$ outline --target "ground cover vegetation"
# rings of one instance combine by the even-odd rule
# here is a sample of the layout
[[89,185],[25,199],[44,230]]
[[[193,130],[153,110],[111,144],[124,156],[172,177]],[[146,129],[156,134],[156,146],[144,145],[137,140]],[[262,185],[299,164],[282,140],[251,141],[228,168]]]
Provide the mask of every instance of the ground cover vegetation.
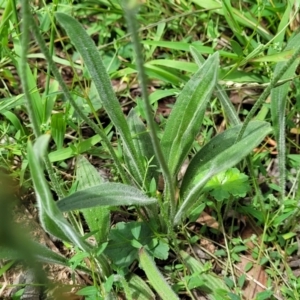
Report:
[[[300,48],[298,1],[231,1],[227,0],[129,1],[14,1],[1,1],[0,48],[1,97],[0,104],[0,206],[0,256],[1,296],[24,300],[30,293],[50,299],[68,299],[76,295],[80,299],[239,299],[300,299],[299,264],[299,198],[300,194],[299,115],[300,106],[298,68]],[[13,280],[18,272],[23,274],[24,281]]]

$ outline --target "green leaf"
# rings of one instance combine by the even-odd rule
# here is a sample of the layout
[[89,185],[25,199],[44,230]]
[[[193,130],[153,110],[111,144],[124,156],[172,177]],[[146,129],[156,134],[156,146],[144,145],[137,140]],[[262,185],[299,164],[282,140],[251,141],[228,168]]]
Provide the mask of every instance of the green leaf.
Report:
[[[32,107],[32,111],[34,115],[39,127],[42,123],[43,119],[43,103],[41,98],[40,95],[36,80],[37,76],[34,75],[31,70],[29,64],[26,64],[25,69],[25,76],[27,77],[28,91],[30,91],[31,103]],[[15,53],[13,60],[19,74],[22,72],[21,61],[22,54],[20,53],[24,50],[23,49],[20,43],[19,36],[18,37],[13,34],[14,53]],[[12,32],[15,33],[15,31]]]
[[[130,222],[128,223],[120,222],[109,232],[109,244],[105,250],[105,254],[113,261],[114,265],[126,272],[128,266],[132,264],[133,261],[138,259],[138,251],[141,246],[146,247],[152,254],[156,256],[156,250],[157,252],[157,256],[161,259],[162,256],[166,256],[165,254],[161,254],[161,249],[156,249],[159,245],[160,241],[159,243],[156,239],[153,244],[154,234],[146,223],[136,222]],[[165,248],[167,254],[169,249],[169,247]]]
[[159,239],[158,242],[154,248],[150,248],[151,252],[153,255],[155,257],[161,260],[166,260],[168,258],[169,252],[169,247],[168,242],[162,239]]
[[27,136],[27,130],[25,130],[21,123],[19,118],[13,113],[10,111],[6,111],[1,113],[0,114],[1,114],[7,118],[5,119],[7,119],[12,123],[16,130],[19,130],[22,136]]
[[57,217],[61,215],[59,211],[56,206],[49,188],[47,183],[44,177],[42,163],[42,155],[46,150],[46,146],[48,143],[50,137],[45,135],[44,135],[37,139],[35,146],[35,150],[32,146],[29,140],[27,148],[29,166],[34,187],[36,195],[38,207],[39,207],[39,216],[42,227],[49,233],[60,239],[64,241],[70,241],[67,236],[57,224],[55,220],[56,217],[52,218],[51,215],[57,213]]
[[225,291],[229,292],[230,291],[224,282],[224,280],[220,278],[213,274],[208,274],[206,273],[206,269],[204,268],[202,263],[191,256],[186,252],[184,251],[180,251],[180,255],[191,274],[196,274],[193,276],[195,276],[204,284],[199,288],[209,295],[209,299],[218,299],[218,295],[221,291]]
[[[49,90],[45,90],[42,97],[44,105],[44,119],[46,123],[49,119],[51,115],[53,116],[52,112],[56,101],[58,96],[61,92],[59,90],[59,85],[58,81],[54,80],[52,80],[49,85]],[[67,118],[66,115],[65,118]]]
[[[38,261],[50,264],[57,264],[65,266],[69,266],[68,264],[68,260],[64,257],[59,254],[56,253],[44,246],[35,242],[27,240],[28,244],[30,244],[29,247],[31,247],[32,254]],[[22,249],[17,249],[19,250],[0,247],[0,258],[3,259],[16,259],[23,258],[23,255],[21,253]]]
[[98,287],[94,286],[89,286],[85,287],[76,292],[76,295],[89,297],[93,297],[95,299],[99,299],[100,297],[100,295]]
[[147,252],[146,248],[141,248],[139,252],[139,255],[140,263],[150,283],[153,287],[155,290],[163,300],[176,300],[180,299],[178,297],[171,288],[166,281],[158,269],[154,261],[151,257]]
[[267,300],[272,298],[274,294],[273,295],[273,291],[269,290],[268,290],[261,292],[257,293],[256,298],[256,300]]
[[91,251],[89,245],[85,242],[82,239],[66,220],[54,201],[50,190],[48,184],[45,179],[42,164],[43,155],[45,155],[49,140],[49,136],[45,135],[41,135],[37,140],[33,148],[29,140],[27,149],[29,166],[38,204],[40,221],[43,227],[46,231],[64,241],[72,242],[81,249],[87,252]]
[[132,298],[136,300],[155,300],[156,298],[154,294],[145,281],[138,276],[134,274],[132,274],[129,279],[129,287],[131,294]]
[[[91,232],[96,232],[94,235],[98,244],[106,241],[110,226],[110,212],[109,207],[101,206],[103,207],[96,207],[82,210],[84,217]],[[93,167],[85,157],[79,155],[76,167],[76,179],[78,183],[77,191],[85,189],[105,182],[105,180],[101,177],[99,172]]]
[[119,183],[113,183],[107,182],[99,185],[88,188],[84,190],[79,191],[57,202],[58,208],[62,211],[67,211],[76,210],[94,207],[99,206],[111,206],[134,205],[140,205],[140,206],[152,204],[157,202],[157,199],[148,197],[143,194],[140,190],[134,187],[127,185]]
[[124,155],[128,157],[131,161],[130,168],[131,173],[139,184],[142,185],[143,180],[144,168],[137,156],[131,137],[130,131],[119,102],[113,90],[110,80],[103,63],[98,50],[93,42],[79,22],[70,16],[63,13],[56,13],[56,17],[58,21],[67,33],[70,39],[82,57],[93,80],[102,104],[112,122],[118,131],[123,142],[124,151]]
[[[236,19],[237,19],[235,15],[234,14],[233,8],[231,4],[230,0],[224,0],[222,1],[223,15],[225,16],[226,22],[229,26],[238,40],[242,45],[245,45],[246,43],[246,33],[242,31],[241,26],[240,28],[239,24]],[[240,46],[241,53],[242,51],[243,52],[241,48]],[[238,52],[237,54],[240,56],[240,55]],[[242,57],[243,57],[243,53],[242,52]],[[233,50],[235,50],[234,48],[233,46]]]
[[0,113],[1,113],[12,110],[14,108],[17,106],[25,105],[24,104],[24,95],[22,94],[19,95],[14,97],[4,98],[3,97],[0,101]]
[[[275,135],[278,146],[278,154],[279,166],[280,180],[281,196],[282,202],[285,196],[286,182],[286,146],[285,142],[286,132],[285,124],[286,116],[285,118],[287,97],[290,85],[289,82],[282,85],[271,90],[271,112],[274,130]],[[281,80],[292,77],[294,75],[298,65],[300,61],[296,60],[284,74],[281,78]],[[287,46],[285,50],[295,49],[295,48],[299,47],[299,43],[300,33],[299,33],[290,39]],[[286,62],[280,62],[276,64],[274,72],[274,76],[279,75]]]
[[[212,47],[204,46],[203,46],[201,42],[196,42],[190,43],[184,42],[164,41],[160,41],[146,40],[141,42],[144,44],[149,45],[150,45],[172,49],[184,51],[189,51],[190,46],[192,46],[196,48],[200,53],[205,54],[211,54],[215,53],[215,51]],[[228,57],[229,58],[234,59],[238,59],[238,57],[235,53],[231,53],[226,51],[220,50],[219,52],[220,56]]]
[[204,192],[209,191],[212,196],[218,201],[222,201],[229,198],[231,195],[235,197],[245,197],[246,193],[249,191],[250,187],[247,175],[243,174],[236,168],[232,168],[225,171],[226,172],[221,172],[208,181],[203,190]]
[[[260,24],[259,20],[253,17],[253,14],[250,12],[243,12],[243,13],[238,10],[234,8],[232,8],[233,18],[239,23],[252,29],[257,31],[261,36],[269,41],[274,37],[262,26]],[[221,15],[225,14],[221,8],[221,5],[219,1],[215,0],[193,0],[191,1],[205,9],[212,9],[217,13]]]
[[155,66],[156,65],[145,64],[145,71],[148,77],[158,79],[164,82],[169,83],[176,86],[180,85],[181,83],[186,81],[184,76],[178,72],[176,72],[173,70],[168,70],[167,68]]
[[93,146],[101,141],[101,137],[98,135],[94,135],[94,136],[78,143],[78,144],[74,145],[64,148],[59,149],[50,153],[49,154],[49,158],[51,162],[63,161],[69,158],[71,158],[77,155],[85,152],[91,149]]
[[248,262],[245,267],[244,270],[246,272],[250,271],[253,267],[253,263],[252,262]]
[[61,149],[63,146],[64,138],[66,130],[66,126],[65,115],[64,113],[56,113],[58,114],[53,114],[51,117],[51,134],[56,144],[57,148],[57,149]]
[[[137,157],[142,160],[141,163],[146,164],[150,162],[151,167],[145,168],[145,174],[143,174],[144,178],[144,183],[148,190],[150,183],[151,179],[154,178],[158,179],[158,171],[157,173],[158,163],[156,159],[155,160],[155,155],[150,136],[149,132],[144,124],[141,120],[137,115],[134,109],[131,109],[128,115],[127,120],[132,136],[133,143],[137,153]],[[129,157],[125,157],[125,159],[127,166],[132,163]]]
[[[231,125],[238,125],[240,122],[240,120],[237,113],[235,108],[223,88],[220,84],[216,84],[216,95],[223,107],[225,114],[229,121]],[[201,54],[195,47],[191,46],[190,51],[195,61],[199,67],[201,67],[205,61],[205,60]]]
[[[2,246],[1,244],[0,251],[0,259],[2,260],[12,259],[16,259],[27,260],[28,263],[34,263],[37,261],[48,264],[56,264],[64,266],[69,266],[68,259],[57,253],[51,250],[45,246],[30,239],[26,234],[24,235],[21,229],[18,231],[19,238],[18,242],[13,245],[9,246]],[[81,266],[78,266],[77,270],[79,269],[87,273],[91,271]],[[33,260],[28,256],[32,256]]]
[[[288,25],[291,21],[295,15],[293,17],[293,14],[297,14],[298,12],[296,8],[296,3],[292,0],[288,0],[285,5],[284,7],[285,9],[284,13],[281,14],[280,22],[276,29],[277,31],[275,36],[274,37],[273,41],[274,45],[278,45],[278,47],[282,47],[285,40],[285,37],[289,29]],[[268,54],[273,54],[277,52],[276,47],[268,47]]]
[[153,104],[164,98],[169,96],[173,96],[177,94],[179,90],[174,88],[175,89],[171,89],[157,90],[155,91],[149,95],[149,100],[151,104]]
[[188,209],[197,199],[200,195],[203,188],[210,178],[215,175],[234,166],[253,150],[253,148],[259,144],[267,134],[271,132],[271,127],[269,123],[261,121],[252,121],[249,124],[242,138],[239,142],[235,143],[237,135],[242,126],[243,125],[238,125],[216,136],[197,153],[191,161],[183,179],[180,194],[183,201],[175,217],[175,224],[177,224],[181,219],[183,215]]
[[[275,88],[271,90],[271,107],[272,117],[275,135],[278,141],[279,136],[279,132],[280,128],[284,127],[284,123],[282,124],[283,120],[285,120],[285,113],[286,97],[289,89],[290,83],[286,83]],[[300,33],[289,40],[288,44],[285,50],[294,50],[299,44]],[[299,62],[296,60],[293,64],[284,74],[281,80],[283,80],[287,78],[291,78],[294,74]],[[281,70],[285,63],[286,62],[280,62],[275,65],[274,75],[278,74]]]
[[243,50],[239,43],[233,40],[231,40],[230,43],[233,50],[240,58],[241,59],[242,59],[244,55]]
[[[99,142],[101,141],[101,136],[97,135],[92,136],[92,137],[82,141],[80,141],[75,145],[71,145],[73,146],[63,148],[49,153],[49,158],[51,162],[62,161],[75,156],[82,153],[86,152]],[[109,125],[104,129],[106,135],[109,135],[112,127],[113,126]]]
[[216,83],[218,71],[219,57],[217,52],[208,59],[194,76],[190,80],[185,86],[177,100],[174,106],[167,122],[163,136],[161,140],[162,149],[164,154],[172,176],[174,177],[188,154],[197,135],[200,129],[208,101],[209,101],[214,87]]
[[190,72],[194,73],[198,71],[198,68],[196,64],[192,62],[180,61],[173,60],[169,59],[159,59],[155,60],[152,60],[146,64],[153,65],[163,66],[176,69],[183,71]]

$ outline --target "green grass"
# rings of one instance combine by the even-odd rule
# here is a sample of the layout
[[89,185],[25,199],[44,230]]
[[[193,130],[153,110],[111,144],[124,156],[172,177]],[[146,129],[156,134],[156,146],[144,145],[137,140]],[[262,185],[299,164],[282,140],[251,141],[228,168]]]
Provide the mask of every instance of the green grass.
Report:
[[[77,291],[87,299],[104,299],[121,295],[128,299],[154,299],[157,294],[163,299],[196,299],[200,291],[209,299],[278,299],[300,299],[300,283],[289,262],[298,254],[299,186],[300,162],[298,137],[299,83],[297,69],[300,48],[298,31],[295,24],[298,8],[293,1],[201,1],[145,1],[138,9],[132,0],[124,9],[118,1],[40,2],[34,7],[23,0],[19,11],[14,1],[2,1],[0,64],[1,83],[0,118],[0,157],[1,175],[0,199],[9,199],[13,202],[34,190],[40,225],[46,232],[60,240],[61,255],[44,248],[28,237],[20,236],[21,228],[8,219],[0,229],[1,288],[5,294],[3,278],[13,270],[15,258],[41,270],[35,262],[58,264],[83,271],[93,281]],[[5,200],[0,202],[3,217],[12,212]],[[232,103],[232,99],[247,99],[248,103]],[[21,194],[10,188],[13,179]],[[266,138],[277,142],[274,150]]]

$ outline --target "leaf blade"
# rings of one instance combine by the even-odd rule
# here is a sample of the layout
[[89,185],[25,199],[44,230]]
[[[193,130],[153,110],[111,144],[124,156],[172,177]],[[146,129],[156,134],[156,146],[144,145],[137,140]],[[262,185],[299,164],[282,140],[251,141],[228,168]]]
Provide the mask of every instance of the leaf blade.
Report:
[[[138,189],[134,187],[119,183],[113,183],[107,182],[99,185],[88,188],[84,190],[79,191],[65,198],[58,201],[57,204],[58,208],[62,211],[67,211],[100,206],[138,205],[149,205],[157,202],[156,198],[150,198],[146,196]],[[83,202],[82,199],[86,199]]]
[[167,283],[155,264],[154,260],[152,259],[145,248],[141,248],[139,252],[139,257],[141,265],[147,276],[151,284],[163,300],[175,300],[179,299],[172,289],[171,288]]
[[[109,207],[104,206],[100,207],[96,207],[92,209],[83,209],[82,212],[86,221],[91,232],[96,232],[94,235],[98,244],[106,241],[110,226],[110,211]],[[101,177],[99,173],[89,162],[84,156],[79,156],[77,163],[76,170],[76,178],[78,182],[77,191],[103,183],[105,180]]]
[[136,180],[141,184],[143,180],[143,165],[139,163],[136,152],[133,145],[129,128],[118,100],[114,92],[108,75],[97,48],[80,23],[72,17],[63,13],[57,12],[56,17],[58,21],[67,33],[70,39],[82,57],[94,82],[102,104],[106,111],[110,119],[118,131],[123,142],[124,151],[130,159],[132,163],[129,167],[132,174],[134,174]]
[[164,154],[172,176],[175,176],[184,160],[188,154],[201,125],[204,115],[207,103],[210,98],[217,79],[219,59],[218,53],[216,53],[210,57],[196,73],[185,86],[176,102],[166,125],[164,133],[161,141],[162,149]]
[[185,264],[189,270],[192,274],[198,273],[200,275],[194,275],[200,278],[198,279],[202,281],[203,281],[205,290],[207,290],[207,294],[208,294],[210,299],[217,299],[215,296],[216,292],[216,289],[224,290],[225,291],[230,292],[229,288],[226,285],[222,279],[218,277],[213,274],[210,274],[204,273],[205,270],[200,262],[191,256],[186,252],[184,251],[180,251],[180,255],[182,258]]
[[232,167],[252,151],[255,146],[260,143],[267,134],[271,132],[271,127],[269,123],[261,121],[252,121],[246,129],[242,139],[236,144],[235,141],[237,135],[242,126],[242,124],[235,126],[216,136],[195,155],[190,164],[183,179],[180,194],[183,201],[175,217],[174,223],[178,224],[184,213],[189,207],[199,196],[202,189],[209,179],[220,172]]
[[80,237],[66,220],[54,201],[47,182],[44,177],[43,170],[41,163],[44,155],[45,155],[49,140],[49,136],[41,135],[37,140],[33,148],[29,140],[27,149],[29,166],[38,204],[40,220],[43,227],[46,231],[64,241],[71,241],[81,249],[87,252],[91,251],[89,245],[85,242]]

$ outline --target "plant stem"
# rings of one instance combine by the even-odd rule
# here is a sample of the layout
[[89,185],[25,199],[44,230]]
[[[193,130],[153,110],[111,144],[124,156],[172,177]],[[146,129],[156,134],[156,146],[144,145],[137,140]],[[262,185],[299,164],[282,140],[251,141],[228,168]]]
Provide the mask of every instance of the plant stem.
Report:
[[231,257],[231,252],[229,247],[227,238],[225,230],[223,224],[223,219],[221,213],[221,209],[222,203],[217,203],[216,209],[217,211],[218,221],[220,225],[220,228],[219,228],[222,232],[224,238],[225,246],[227,253],[228,262],[230,270],[232,277],[233,282],[236,288],[237,285],[234,271],[233,267],[233,263]]
[[[54,17],[55,12],[57,9],[57,0],[54,0],[53,3],[51,19],[50,39],[49,46],[49,52],[52,58],[54,50],[55,28],[54,21],[55,23],[55,15]],[[44,95],[46,96],[45,99],[44,111],[43,116],[43,120],[46,121],[47,115],[49,98],[47,97],[49,93],[50,84],[51,74],[50,66],[48,64],[47,69],[47,73],[45,86],[45,90]]]
[[28,116],[32,125],[33,132],[35,137],[39,137],[41,133],[39,125],[33,109],[31,96],[30,94],[28,82],[26,74],[27,66],[27,57],[29,41],[30,16],[29,4],[27,0],[22,0],[22,14],[23,18],[22,25],[22,33],[21,40],[22,50],[21,54],[20,73],[20,77],[22,85],[26,103]]
[[170,201],[169,203],[169,212],[170,216],[167,218],[169,222],[173,222],[175,214],[175,209],[176,205],[175,198],[175,193],[172,178],[161,148],[159,140],[157,136],[155,127],[151,105],[149,99],[147,88],[147,77],[145,72],[143,59],[142,54],[142,49],[141,44],[139,40],[138,33],[138,28],[135,15],[137,7],[133,3],[132,7],[124,1],[125,13],[126,18],[130,33],[131,33],[132,42],[134,47],[139,80],[144,101],[147,121],[147,124],[149,128],[152,143],[155,153],[157,159],[160,165],[165,180],[167,193],[169,197],[165,197]]
[[103,131],[92,121],[86,116],[82,110],[77,104],[72,97],[57,67],[53,61],[48,49],[32,16],[30,14],[30,24],[34,35],[36,40],[39,45],[41,50],[45,57],[54,76],[58,82],[62,90],[65,97],[71,104],[75,110],[77,114],[81,117],[84,122],[89,125],[92,130],[101,137],[103,141],[106,145],[115,163],[123,182],[128,184],[130,182],[111,144],[104,131]]

